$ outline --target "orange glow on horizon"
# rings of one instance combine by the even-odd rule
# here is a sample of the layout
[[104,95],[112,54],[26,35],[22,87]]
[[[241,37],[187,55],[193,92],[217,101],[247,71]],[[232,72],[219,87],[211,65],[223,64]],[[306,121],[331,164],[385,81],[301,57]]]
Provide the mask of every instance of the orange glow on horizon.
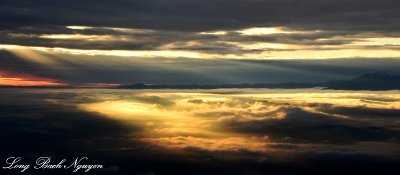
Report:
[[43,78],[31,77],[5,77],[4,75],[0,74],[0,86],[65,86],[68,84],[63,83],[48,79]]

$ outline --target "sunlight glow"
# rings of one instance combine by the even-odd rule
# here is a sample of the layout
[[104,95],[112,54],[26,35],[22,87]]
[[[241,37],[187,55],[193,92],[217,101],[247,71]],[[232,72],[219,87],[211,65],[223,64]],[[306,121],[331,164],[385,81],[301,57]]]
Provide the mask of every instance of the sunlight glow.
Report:
[[223,31],[213,31],[211,32],[201,32],[198,34],[205,35],[225,35],[229,32]]
[[281,27],[255,27],[253,28],[249,28],[237,31],[238,32],[244,35],[263,35],[280,34],[288,34],[305,33],[315,33],[320,31],[301,31],[291,30]]
[[[301,90],[265,90],[247,90],[239,94],[231,93],[218,94],[219,90],[209,90],[202,92],[191,90],[184,92],[173,92],[173,90],[144,91],[134,92],[126,91],[124,97],[115,98],[106,98],[107,100],[100,102],[80,104],[79,108],[87,111],[100,113],[108,117],[143,129],[142,134],[142,141],[172,149],[184,149],[188,147],[193,147],[213,151],[235,151],[243,149],[254,151],[273,151],[268,145],[271,141],[267,134],[262,136],[242,133],[226,128],[225,123],[241,123],[285,120],[288,114],[289,109],[300,109],[306,112],[328,118],[336,118],[340,120],[352,120],[352,116],[325,112],[325,108],[344,107],[359,107],[375,109],[395,109],[400,107],[400,96],[397,91],[375,92],[358,92],[319,90],[315,89]],[[231,90],[223,90],[228,93]],[[128,101],[125,96],[129,96]]]
[[90,35],[72,34],[48,34],[44,35],[41,35],[40,38],[54,39],[69,40],[80,40],[97,41],[108,41],[113,39],[113,37],[112,36],[102,35]]
[[66,26],[66,28],[76,30],[80,30],[91,29],[94,27],[86,26]]
[[10,52],[18,57],[27,61],[41,64],[46,65],[52,65],[56,64],[56,61],[48,55],[43,53],[42,51],[35,49],[28,48],[24,48],[16,47],[16,49],[9,49]]
[[56,82],[57,81],[42,78],[22,77],[5,77],[3,73],[0,73],[0,86],[66,86],[68,85],[64,83]]
[[[13,45],[0,45],[0,49],[6,49],[12,52],[18,49],[20,54],[22,49],[28,49],[51,53],[52,54],[71,54],[75,55],[104,56],[138,57],[145,58],[191,58],[214,59],[318,59],[341,58],[354,58],[358,57],[363,58],[374,58],[379,57],[396,58],[400,57],[400,50],[386,50],[382,49],[378,50],[358,49],[338,49],[316,50],[309,49],[305,50],[293,50],[271,51],[267,50],[260,53],[251,53],[238,55],[234,54],[216,54],[218,53],[209,54],[200,52],[190,51],[160,50],[162,51],[140,51],[118,50],[87,50],[75,49],[57,48],[35,47],[29,47]],[[280,49],[286,49],[288,45],[272,44],[263,44],[261,45],[254,45],[255,48],[262,48],[266,47]],[[243,47],[251,48],[251,45],[243,45]],[[46,62],[51,60],[41,58],[44,60],[38,60]]]
[[375,46],[386,46],[384,45],[391,46],[400,46],[400,38],[393,38],[385,37],[383,38],[367,38],[362,41],[352,43],[352,45],[358,45]]

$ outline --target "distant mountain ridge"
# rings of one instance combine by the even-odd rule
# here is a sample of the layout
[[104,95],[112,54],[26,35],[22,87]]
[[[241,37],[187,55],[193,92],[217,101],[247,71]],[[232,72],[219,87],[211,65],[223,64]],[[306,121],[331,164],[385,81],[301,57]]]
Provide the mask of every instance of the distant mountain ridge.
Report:
[[232,88],[285,88],[289,89],[302,88],[313,88],[320,87],[325,89],[348,90],[391,90],[400,89],[400,76],[393,76],[387,73],[380,71],[373,73],[367,73],[352,79],[348,80],[333,80],[325,82],[315,83],[296,83],[292,82],[286,83],[267,83],[245,84],[228,84],[206,85],[193,84],[191,85],[175,85],[153,84],[136,83],[136,84],[121,86],[118,88],[125,89],[209,89]]
[[364,74],[355,78],[348,80],[332,81],[326,82],[326,87],[329,89],[333,89],[354,90],[385,90],[400,89],[400,76],[391,76],[390,74],[380,71],[379,72],[371,73]]

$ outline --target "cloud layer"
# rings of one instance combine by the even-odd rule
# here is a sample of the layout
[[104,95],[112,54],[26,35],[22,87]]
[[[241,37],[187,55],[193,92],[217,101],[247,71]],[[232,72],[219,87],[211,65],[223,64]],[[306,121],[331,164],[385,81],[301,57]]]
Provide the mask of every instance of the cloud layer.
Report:
[[45,1],[25,0],[17,3],[5,0],[0,2],[2,6],[0,14],[1,21],[0,48],[10,45],[17,46],[31,46],[47,48],[63,48],[70,52],[75,52],[92,53],[94,49],[97,55],[112,54],[120,56],[125,55],[135,55],[157,57],[163,56],[174,57],[257,59],[345,58],[358,57],[399,57],[399,25],[395,22],[399,16],[398,2],[394,0],[379,1],[375,0],[342,0],[338,1],[326,0],[315,1],[311,0],[270,0],[266,1],[254,0],[249,1],[235,0],[214,0],[205,2],[196,0],[185,1],[179,0],[166,1],[162,0],[140,1],[131,0],[105,1],[98,1],[94,3],[90,1]]
[[[2,156],[22,154],[29,159],[38,156],[72,157],[82,155],[89,156],[95,161],[99,161],[107,165],[106,174],[113,172],[121,174],[143,173],[164,174],[186,174],[195,170],[200,174],[248,173],[253,174],[290,174],[294,172],[298,174],[306,174],[310,171],[321,173],[334,174],[346,167],[346,173],[361,172],[368,174],[393,171],[399,161],[399,112],[400,98],[397,92],[359,92],[310,90],[306,92],[294,90],[278,91],[274,90],[254,91],[228,91],[216,90],[175,92],[171,90],[154,91],[106,90],[49,90],[15,89],[9,92],[1,91],[2,99],[9,99],[0,101],[0,121],[2,137],[4,141],[0,148],[8,153]],[[358,169],[366,165],[370,165],[365,169]]]
[[[24,0],[17,2],[2,0],[0,4],[0,62],[0,75],[23,74],[4,78],[21,78],[31,76],[56,82],[82,86],[114,86],[118,84],[143,83],[185,84],[250,83],[304,81],[325,81],[335,79],[350,78],[369,72],[386,71],[397,75],[400,39],[399,26],[397,22],[399,15],[399,3],[394,0],[266,0],[213,0],[205,2],[198,0],[158,0],[140,1],[136,0],[92,1],[61,0],[56,2],[45,0]],[[255,60],[268,60],[264,62]]]

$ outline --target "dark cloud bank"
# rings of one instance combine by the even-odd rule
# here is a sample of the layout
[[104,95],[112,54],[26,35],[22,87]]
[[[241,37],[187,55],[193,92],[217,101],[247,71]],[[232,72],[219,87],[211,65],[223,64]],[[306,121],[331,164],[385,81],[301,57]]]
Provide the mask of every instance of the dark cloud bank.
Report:
[[[30,46],[56,47],[86,49],[156,50],[165,44],[175,44],[172,50],[189,50],[223,54],[230,53],[242,54],[247,53],[255,53],[269,50],[261,49],[250,50],[240,48],[235,45],[221,42],[240,42],[244,43],[259,42],[266,42],[307,45],[326,45],[334,46],[353,42],[366,37],[398,37],[400,26],[396,21],[400,16],[399,2],[395,0],[285,0],[213,0],[209,1],[189,0],[157,0],[141,1],[137,0],[95,1],[78,1],[22,0],[17,2],[8,0],[2,0],[0,10],[0,31],[0,42],[4,44],[12,44]],[[313,33],[276,34],[267,36],[244,36],[234,31],[253,27],[283,27],[303,31],[314,31],[321,30],[325,32]],[[43,34],[72,34],[95,35],[109,35],[115,37],[115,41],[101,41],[93,42],[82,40],[63,40],[39,37]],[[223,36],[207,35],[199,35],[197,32],[212,31],[226,30],[228,34]],[[111,29],[114,28],[144,29],[148,32],[129,32]],[[90,26],[95,28],[81,30],[73,30],[65,26]],[[181,42],[194,41],[200,44],[193,46],[187,46]],[[330,39],[327,41],[322,41],[317,39]],[[399,49],[395,44],[392,49]],[[120,38],[130,38],[124,41]]]
[[257,26],[290,26],[303,28],[309,26],[313,28],[357,30],[385,30],[389,31],[398,30],[399,26],[396,22],[399,15],[399,2],[394,0],[339,0],[335,1],[329,0],[321,0],[317,1],[309,0],[268,0],[264,1],[258,0],[212,0],[207,2],[195,0],[172,0],[168,1],[162,0],[139,1],[133,0],[123,0],[109,1],[103,0],[94,2],[89,0],[84,1],[72,0],[53,1],[49,0],[22,0],[17,2],[9,0],[1,0],[2,6],[0,16],[2,28],[14,29],[23,26],[44,26],[49,25],[62,26],[73,25],[119,27],[185,31],[200,31],[209,30],[243,28]]
[[[0,43],[24,46],[38,46],[48,48],[58,47],[71,49],[100,50],[160,51],[165,50],[182,51],[191,51],[208,54],[220,54],[223,60],[217,58],[212,60],[180,58],[173,59],[155,58],[133,58],[106,56],[93,56],[44,53],[41,53],[57,64],[45,65],[36,63],[6,51],[0,51],[0,71],[16,74],[26,74],[58,80],[74,85],[85,83],[111,83],[130,84],[134,83],[179,84],[264,83],[289,82],[317,82],[352,78],[365,73],[384,71],[394,75],[399,75],[398,67],[400,63],[395,59],[380,58],[368,59],[361,58],[314,60],[263,61],[247,60],[231,60],[225,54],[232,54],[237,56],[267,52],[294,51],[296,48],[268,48],[260,49],[242,48],[241,44],[269,43],[278,44],[294,44],[307,47],[312,46],[311,51],[329,50],[332,46],[338,49],[385,50],[397,51],[400,47],[396,44],[351,46],[345,45],[371,38],[399,37],[399,2],[394,0],[265,0],[213,0],[209,1],[189,0],[160,0],[138,1],[134,0],[98,1],[79,1],[21,0],[17,2],[9,0],[0,0]],[[237,31],[254,27],[282,27],[286,30],[293,30],[293,33],[277,33],[266,35],[243,35]],[[45,37],[52,34],[93,36],[98,39],[105,36],[110,38],[102,40],[92,40],[85,38],[53,38]],[[210,32],[224,30],[226,35],[202,34],[198,32]],[[90,26],[90,28],[74,29],[66,26]]]

